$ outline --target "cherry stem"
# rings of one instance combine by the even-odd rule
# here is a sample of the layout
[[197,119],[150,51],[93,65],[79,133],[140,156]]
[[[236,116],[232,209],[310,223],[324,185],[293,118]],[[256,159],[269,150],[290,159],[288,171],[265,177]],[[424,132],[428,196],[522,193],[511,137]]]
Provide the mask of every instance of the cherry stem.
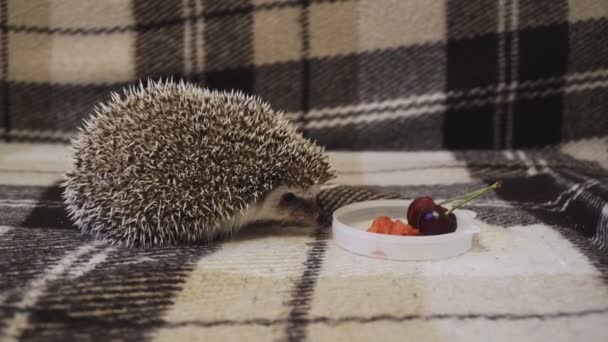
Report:
[[467,193],[456,197],[445,200],[439,203],[438,205],[443,205],[457,200],[464,199],[468,198],[488,189],[490,187],[486,187],[486,188],[479,189],[472,192]]
[[502,185],[502,181],[498,181],[493,184],[489,186],[470,192],[450,199],[444,200],[443,202],[439,203],[439,205],[443,205],[452,202],[456,200],[470,198],[468,197],[474,196],[480,193],[483,193],[489,190],[498,188]]
[[456,209],[461,207],[472,200],[476,198],[489,191],[494,190],[501,187],[503,182],[498,181],[493,184],[489,186],[458,197],[442,202],[440,205],[451,202],[458,199],[464,199],[464,200],[450,209],[446,214],[450,214]]

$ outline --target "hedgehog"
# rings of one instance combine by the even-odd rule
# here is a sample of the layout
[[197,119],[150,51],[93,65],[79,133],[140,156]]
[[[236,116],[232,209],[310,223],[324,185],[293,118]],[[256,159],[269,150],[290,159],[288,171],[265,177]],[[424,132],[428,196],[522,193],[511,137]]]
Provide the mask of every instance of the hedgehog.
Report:
[[183,82],[149,80],[127,88],[120,93],[113,92],[108,100],[98,104],[71,141],[73,160],[63,182],[63,197],[69,217],[81,233],[113,245],[138,246],[173,245],[183,243],[206,243],[230,236],[243,227],[255,222],[272,221],[297,225],[312,225],[321,216],[314,197],[320,186],[335,177],[323,147],[306,138],[285,117],[260,98],[237,91],[216,91]]

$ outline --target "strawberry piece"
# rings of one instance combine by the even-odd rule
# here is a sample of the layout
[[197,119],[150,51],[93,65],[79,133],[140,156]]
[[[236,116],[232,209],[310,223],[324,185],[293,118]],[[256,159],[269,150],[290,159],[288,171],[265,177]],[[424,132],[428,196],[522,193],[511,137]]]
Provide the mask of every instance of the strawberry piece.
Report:
[[392,225],[390,230],[390,234],[393,235],[406,235],[407,229],[407,225],[400,220],[396,220]]
[[421,235],[420,230],[415,228],[412,226],[408,224],[408,227],[405,234],[403,235],[412,236],[416,236]]
[[387,216],[379,216],[373,221],[372,226],[367,230],[370,232],[384,234],[390,234],[391,228],[393,224],[393,222],[391,218]]

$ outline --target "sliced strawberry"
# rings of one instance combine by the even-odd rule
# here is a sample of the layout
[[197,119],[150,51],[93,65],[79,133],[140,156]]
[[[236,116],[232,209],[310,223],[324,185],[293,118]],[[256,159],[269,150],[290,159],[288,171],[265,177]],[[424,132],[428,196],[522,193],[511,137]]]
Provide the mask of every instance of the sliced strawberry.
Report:
[[379,216],[373,221],[372,225],[368,231],[371,232],[383,234],[390,234],[391,228],[393,222],[391,218],[387,216]]
[[405,234],[407,230],[407,225],[401,221],[400,220],[396,220],[392,225],[390,230],[390,234],[393,235],[405,235]]

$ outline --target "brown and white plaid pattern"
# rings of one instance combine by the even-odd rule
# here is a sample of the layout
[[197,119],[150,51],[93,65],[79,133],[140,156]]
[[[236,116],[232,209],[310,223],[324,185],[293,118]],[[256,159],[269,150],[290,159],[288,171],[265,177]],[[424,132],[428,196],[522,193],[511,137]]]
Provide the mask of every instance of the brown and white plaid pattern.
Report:
[[[0,0],[0,132],[11,144],[0,144],[0,340],[46,341],[87,340],[281,340],[344,341],[393,340],[604,341],[608,335],[608,139],[608,3],[598,0],[292,0],[123,0],[89,1]],[[375,198],[410,198],[426,194],[445,199],[500,178],[506,182],[503,189],[471,204],[484,226],[473,250],[463,256],[438,262],[390,262],[359,257],[335,247],[327,227],[289,228],[264,225],[246,228],[231,240],[205,246],[127,249],[104,246],[80,236],[66,217],[58,183],[70,159],[68,147],[60,144],[27,145],[15,142],[67,141],[83,119],[107,93],[142,79],[173,76],[216,89],[235,88],[261,96],[286,113],[307,135],[333,150],[428,150],[455,149],[459,152],[332,152],[331,159],[340,176],[319,198],[327,213],[346,203]]]
[[284,110],[306,135],[333,149],[370,149],[513,148],[533,147],[607,134],[608,126],[608,3],[597,0],[299,0],[173,0],[119,0],[95,1],[1,0],[0,5],[2,88],[0,99],[1,124],[6,139],[21,141],[66,141],[97,101],[105,99],[108,92],[142,79],[174,76],[215,89],[239,89],[266,98],[277,108]]

